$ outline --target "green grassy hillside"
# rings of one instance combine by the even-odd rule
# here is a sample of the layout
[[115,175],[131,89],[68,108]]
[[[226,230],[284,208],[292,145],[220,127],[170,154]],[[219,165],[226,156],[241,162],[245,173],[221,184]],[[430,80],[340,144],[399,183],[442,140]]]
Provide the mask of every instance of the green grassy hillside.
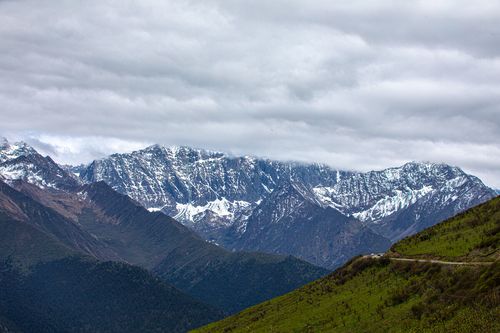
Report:
[[420,259],[444,258],[455,261],[490,261],[483,265],[470,264],[454,265],[435,264],[421,261],[405,262],[386,257],[378,258],[356,258],[330,275],[285,295],[245,310],[238,314],[202,328],[194,332],[500,332],[500,302],[500,263],[494,260],[498,245],[498,229],[499,199],[497,198],[417,235],[401,241],[392,248],[391,256],[416,256]]
[[500,196],[491,200],[421,232],[417,234],[402,240],[393,246],[389,252],[390,255],[400,255],[406,257],[431,257],[450,260],[465,261],[490,261],[499,258],[500,238]]

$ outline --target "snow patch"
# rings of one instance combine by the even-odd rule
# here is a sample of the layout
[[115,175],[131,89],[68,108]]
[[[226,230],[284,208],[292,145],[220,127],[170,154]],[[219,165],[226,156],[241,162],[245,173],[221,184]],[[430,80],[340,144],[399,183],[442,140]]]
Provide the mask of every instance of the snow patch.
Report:
[[332,199],[334,192],[334,188],[330,187],[316,187],[312,189],[312,190],[317,200],[318,200],[324,205],[329,206],[336,209],[339,209],[344,207],[343,205],[336,202]]
[[0,144],[0,163],[14,159],[24,155],[34,154],[36,152],[32,147],[27,144],[23,142],[9,143],[5,138]]
[[23,180],[27,182],[35,185],[41,188],[51,187],[52,188],[56,188],[56,185],[48,182],[41,176],[37,170],[36,166],[32,164],[23,164],[21,165],[12,165],[0,167],[0,173],[4,179],[9,180]]
[[375,222],[413,204],[422,197],[433,191],[432,186],[424,186],[420,189],[407,191],[395,190],[393,191],[394,195],[383,198],[378,201],[371,207],[369,209],[351,214],[356,218],[364,222]]
[[249,207],[251,203],[244,201],[230,201],[224,198],[211,201],[204,205],[183,204],[177,203],[176,208],[177,213],[173,218],[183,221],[191,221],[195,222],[200,219],[200,216],[210,212],[219,217],[222,217],[232,221],[237,213]]

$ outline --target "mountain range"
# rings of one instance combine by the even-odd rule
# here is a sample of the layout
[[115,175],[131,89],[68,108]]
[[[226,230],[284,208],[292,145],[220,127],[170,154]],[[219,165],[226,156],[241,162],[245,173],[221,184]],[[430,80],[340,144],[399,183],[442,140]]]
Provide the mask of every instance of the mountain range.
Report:
[[361,172],[335,170],[325,165],[275,161],[247,156],[237,157],[222,153],[184,147],[165,147],[154,145],[132,153],[116,154],[73,169],[83,182],[104,181],[117,191],[129,196],[151,211],[162,211],[195,231],[205,239],[231,250],[256,250],[295,256],[330,269],[338,267],[354,254],[383,251],[396,241],[421,230],[468,208],[494,197],[496,193],[477,178],[464,172],[460,168],[443,164],[411,162],[404,165],[379,171]]
[[[267,299],[286,292],[326,274],[326,270],[290,256],[243,252],[231,252],[205,241],[188,228],[161,212],[150,212],[129,197],[117,192],[103,182],[83,183],[48,157],[44,157],[22,144],[10,144],[3,156],[9,156],[0,165],[0,174],[3,179],[0,184],[0,211],[10,223],[29,225],[30,229],[26,232],[22,228],[8,236],[14,241],[3,248],[0,254],[5,258],[14,258],[24,266],[31,267],[41,261],[65,259],[67,253],[54,250],[47,251],[56,257],[47,259],[43,255],[43,242],[30,244],[30,239],[43,235],[51,244],[56,243],[58,249],[66,249],[100,262],[109,261],[121,262],[146,269],[164,282],[201,301],[227,313],[232,313]],[[24,244],[20,248],[11,244]]]

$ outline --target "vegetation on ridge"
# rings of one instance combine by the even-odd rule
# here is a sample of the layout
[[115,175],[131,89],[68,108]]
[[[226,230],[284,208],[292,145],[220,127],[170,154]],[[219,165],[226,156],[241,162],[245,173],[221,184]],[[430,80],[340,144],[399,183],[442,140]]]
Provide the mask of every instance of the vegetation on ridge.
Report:
[[400,255],[406,257],[417,257],[430,258],[428,257],[458,261],[491,261],[499,258],[500,238],[500,196],[485,203],[470,209],[454,217],[425,230],[415,235],[405,238],[393,246],[389,252],[390,255]]
[[17,265],[10,260],[0,261],[0,332],[160,332],[185,332],[189,329],[223,317],[222,313],[210,306],[201,303],[159,280],[143,269],[126,264],[114,262],[99,262],[90,258],[74,256],[47,262],[41,262],[33,266],[27,271],[20,271]]
[[415,256],[420,259],[445,259],[457,261],[491,261],[484,265],[447,265],[418,261],[402,262],[385,257],[379,258],[356,258],[330,275],[287,294],[245,310],[238,314],[194,331],[199,332],[444,332],[500,332],[500,302],[500,262],[494,261],[498,249],[499,197],[398,243],[392,249],[391,256]]

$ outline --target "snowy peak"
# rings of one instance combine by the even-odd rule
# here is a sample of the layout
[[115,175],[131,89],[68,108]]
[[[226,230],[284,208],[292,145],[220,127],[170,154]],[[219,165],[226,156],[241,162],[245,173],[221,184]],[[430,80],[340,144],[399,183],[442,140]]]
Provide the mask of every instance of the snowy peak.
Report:
[[356,216],[365,221],[373,221],[390,215],[401,209],[405,208],[414,203],[419,199],[432,192],[454,192],[467,182],[471,187],[482,191],[491,192],[478,178],[466,174],[459,168],[442,164],[411,162],[399,167],[365,173],[358,173],[343,179],[331,187],[316,186],[313,191],[323,203],[339,209],[345,213]]
[[261,170],[254,159],[246,158],[231,158],[221,153],[182,147],[164,147],[156,145],[128,154],[115,154],[106,159],[94,161],[81,175],[83,179],[89,182],[101,180],[105,180],[117,190],[126,193],[150,209],[168,205],[173,208],[177,203],[203,206],[215,200],[225,198],[230,201],[241,200],[249,202],[254,202],[260,199],[263,193],[267,193],[274,187],[275,181],[274,177]]
[[28,155],[37,154],[36,150],[30,146],[26,143],[21,141],[21,142],[10,143],[7,139],[2,137],[0,140],[0,163],[2,163],[19,157]]
[[187,146],[172,146],[168,147],[156,144],[140,150],[135,151],[129,154],[114,154],[110,157],[124,157],[131,155],[140,158],[149,159],[161,157],[173,160],[180,160],[184,162],[195,163],[195,162],[209,159],[226,157],[225,153],[189,147]]
[[73,177],[65,170],[60,167],[49,157],[44,157],[37,152],[34,148],[23,142],[19,142],[11,144],[5,140],[3,144],[0,148],[0,176],[7,181],[21,180],[37,186],[41,188],[70,189],[77,187],[80,183],[79,179]]

